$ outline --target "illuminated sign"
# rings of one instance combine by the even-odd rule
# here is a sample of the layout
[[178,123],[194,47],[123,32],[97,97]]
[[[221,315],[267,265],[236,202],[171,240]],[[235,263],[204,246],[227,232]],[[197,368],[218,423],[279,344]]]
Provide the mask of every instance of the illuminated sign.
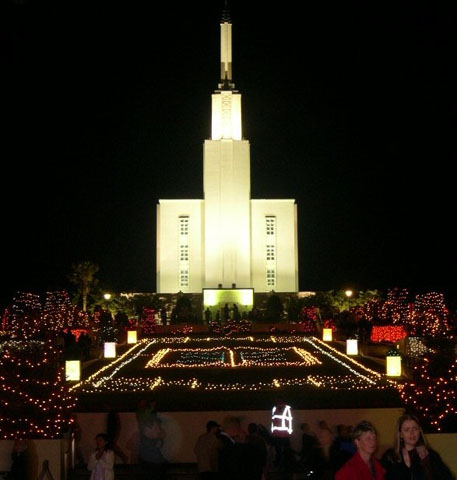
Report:
[[272,408],[272,419],[271,430],[274,435],[274,431],[282,432],[286,432],[291,435],[293,431],[292,426],[292,422],[293,420],[291,412],[291,406],[285,405],[281,413],[277,413],[278,410],[276,406]]

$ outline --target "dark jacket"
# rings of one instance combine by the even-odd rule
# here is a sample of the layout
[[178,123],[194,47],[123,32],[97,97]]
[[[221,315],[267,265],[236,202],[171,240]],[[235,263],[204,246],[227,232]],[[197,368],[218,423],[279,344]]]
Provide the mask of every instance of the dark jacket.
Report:
[[454,476],[442,460],[440,456],[436,451],[429,449],[429,455],[422,461],[417,453],[411,455],[411,467],[407,466],[401,453],[401,461],[398,460],[393,449],[390,449],[383,455],[382,462],[387,471],[386,476],[386,480],[429,480],[433,479],[444,480],[454,480]]

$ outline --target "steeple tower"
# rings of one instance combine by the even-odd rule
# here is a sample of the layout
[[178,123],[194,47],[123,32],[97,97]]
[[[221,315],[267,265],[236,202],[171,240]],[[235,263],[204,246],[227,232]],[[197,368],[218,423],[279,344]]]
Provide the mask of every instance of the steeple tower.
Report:
[[212,131],[211,140],[227,139],[242,140],[241,109],[241,95],[235,90],[235,86],[232,80],[232,25],[228,8],[226,3],[222,14],[220,27],[221,31],[220,41],[221,43],[221,83],[219,83],[218,88],[212,96]]
[[250,248],[250,151],[249,142],[242,139],[241,108],[241,94],[235,90],[232,81],[232,26],[226,3],[221,20],[221,82],[218,89],[212,95],[212,124],[211,139],[205,141],[204,150],[205,246],[205,286],[212,287],[222,284],[225,288],[235,284],[240,287],[249,286],[251,281],[250,270],[251,259]]
[[232,82],[232,26],[228,6],[226,0],[221,19],[221,82],[219,85],[219,89],[223,89],[225,90],[234,88],[234,84]]
[[258,292],[276,291],[281,292],[295,292],[298,288],[297,218],[295,201],[291,199],[251,199],[250,186],[250,144],[242,135],[241,93],[234,88],[232,67],[232,25],[226,0],[220,23],[220,77],[218,87],[211,95],[212,108],[211,137],[204,142],[203,177],[204,199],[160,199],[157,208],[157,287],[159,292],[166,293],[181,291],[185,293],[200,293],[204,289],[254,289]]

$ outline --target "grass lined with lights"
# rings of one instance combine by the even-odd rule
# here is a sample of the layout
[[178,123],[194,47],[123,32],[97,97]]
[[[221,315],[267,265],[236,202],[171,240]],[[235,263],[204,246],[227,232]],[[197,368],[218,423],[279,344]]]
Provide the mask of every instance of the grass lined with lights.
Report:
[[[142,393],[150,391],[184,391],[188,390],[205,392],[272,391],[279,389],[296,389],[340,391],[363,391],[392,389],[393,383],[383,375],[369,368],[317,338],[293,335],[284,337],[273,336],[256,338],[251,336],[241,339],[227,338],[222,346],[218,337],[216,346],[199,347],[202,343],[208,346],[215,338],[165,337],[153,339],[134,346],[118,359],[103,367],[89,378],[75,386],[79,393]],[[157,369],[167,369],[167,376],[153,374]],[[146,354],[149,359],[145,364],[141,360]],[[194,372],[196,367],[201,372],[197,377]],[[173,347],[185,343],[190,347]],[[227,374],[235,369],[240,373]]]

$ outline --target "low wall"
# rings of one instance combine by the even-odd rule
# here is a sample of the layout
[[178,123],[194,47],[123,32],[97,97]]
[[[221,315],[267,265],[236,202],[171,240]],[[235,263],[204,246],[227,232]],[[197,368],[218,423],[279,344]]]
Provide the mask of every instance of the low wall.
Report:
[[[54,479],[59,480],[65,478],[65,460],[70,458],[64,454],[69,451],[69,442],[65,440],[58,440],[27,440],[27,453],[29,461],[30,478],[37,479],[42,469],[43,461],[48,460],[49,464],[49,469]],[[0,440],[0,471],[9,471],[11,467],[11,454],[13,449],[14,441],[10,440]]]

